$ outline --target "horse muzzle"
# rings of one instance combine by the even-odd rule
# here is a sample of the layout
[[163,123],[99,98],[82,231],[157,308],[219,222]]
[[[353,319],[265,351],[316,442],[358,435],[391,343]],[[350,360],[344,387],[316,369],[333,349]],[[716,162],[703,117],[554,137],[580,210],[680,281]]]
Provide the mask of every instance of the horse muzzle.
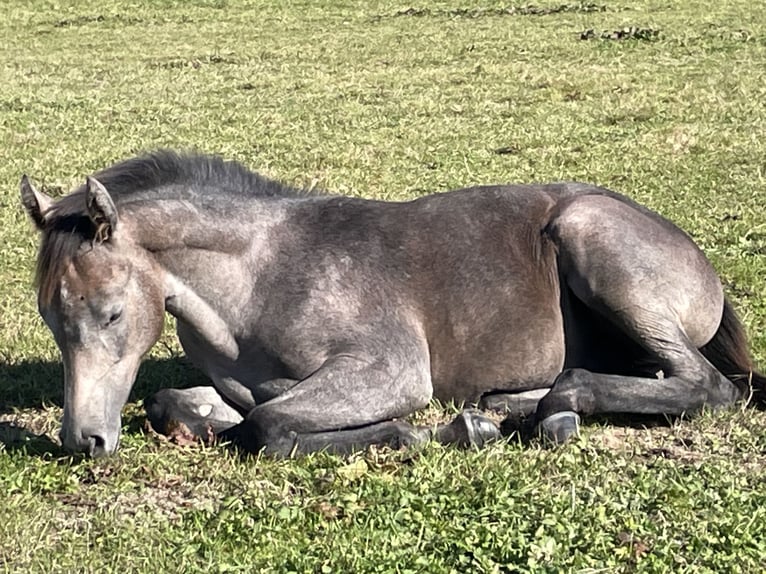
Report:
[[101,458],[112,454],[117,451],[119,440],[119,433],[110,433],[105,429],[100,429],[85,427],[68,431],[63,427],[59,435],[63,446],[68,451],[75,454],[84,454],[92,458]]

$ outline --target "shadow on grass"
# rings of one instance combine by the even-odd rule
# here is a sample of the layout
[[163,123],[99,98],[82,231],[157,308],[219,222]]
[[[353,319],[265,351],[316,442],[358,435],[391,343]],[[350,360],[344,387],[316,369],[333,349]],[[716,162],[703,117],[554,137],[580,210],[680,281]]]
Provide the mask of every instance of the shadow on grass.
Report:
[[[63,370],[60,362],[39,361],[35,360],[11,364],[0,362],[0,415],[10,413],[17,409],[38,408],[46,405],[63,406]],[[134,401],[144,398],[162,388],[171,387],[182,387],[209,384],[207,377],[191,365],[185,357],[174,357],[167,359],[146,359],[140,368],[129,400]]]
[[59,455],[62,453],[61,446],[44,434],[37,434],[27,429],[12,422],[0,422],[0,444],[4,445],[3,450],[10,453],[22,451],[29,455],[42,457],[48,455]]
[[[0,362],[0,415],[9,415],[20,409],[34,409],[49,406],[63,407],[63,370],[60,362],[34,360],[11,364]],[[184,357],[174,357],[167,359],[148,359],[143,362],[136,379],[129,401],[142,399],[165,387],[182,387],[209,384],[209,380]],[[24,451],[28,454],[36,456],[61,455],[61,446],[44,434],[40,434],[15,422],[0,421],[0,441],[7,452]],[[129,428],[135,432],[141,428],[144,418],[140,416],[129,420]]]

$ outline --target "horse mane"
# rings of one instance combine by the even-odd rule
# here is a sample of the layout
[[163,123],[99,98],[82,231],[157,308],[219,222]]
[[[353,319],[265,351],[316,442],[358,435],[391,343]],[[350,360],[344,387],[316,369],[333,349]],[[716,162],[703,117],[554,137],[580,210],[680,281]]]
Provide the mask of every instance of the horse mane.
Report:
[[[250,170],[239,162],[225,160],[217,156],[194,153],[179,153],[171,150],[161,149],[119,162],[98,172],[94,176],[109,192],[117,208],[132,202],[173,198],[206,205],[216,201],[242,197],[276,198],[301,196],[308,193],[266,178]],[[46,305],[50,304],[59,279],[84,243],[96,241],[97,230],[87,213],[84,184],[57,201],[46,213],[35,276],[40,302]]]

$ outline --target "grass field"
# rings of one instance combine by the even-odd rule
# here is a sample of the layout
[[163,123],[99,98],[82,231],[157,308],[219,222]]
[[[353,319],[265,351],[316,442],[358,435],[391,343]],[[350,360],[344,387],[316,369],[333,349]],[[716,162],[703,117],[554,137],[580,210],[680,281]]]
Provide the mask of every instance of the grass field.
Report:
[[[161,441],[143,431],[141,400],[151,389],[201,380],[183,359],[169,328],[144,365],[124,417],[123,445],[119,457],[97,462],[68,458],[55,445],[63,393],[57,349],[36,311],[32,277],[37,238],[18,200],[18,181],[24,171],[54,195],[66,192],[91,172],[138,151],[163,146],[218,152],[286,182],[367,197],[402,199],[470,184],[580,179],[618,189],[676,221],[696,239],[716,265],[748,329],[757,363],[766,368],[766,46],[766,13],[748,0],[578,2],[533,0],[531,4],[462,0],[393,2],[180,0],[80,1],[0,1],[0,322],[0,564],[9,572],[629,572],[762,572],[766,566],[766,414],[749,409],[712,414],[670,426],[629,428],[598,422],[584,428],[581,439],[556,450],[502,443],[477,453],[432,445],[412,453],[373,451],[344,459],[323,454],[292,461],[241,458],[223,447],[183,447]],[[439,417],[445,409],[435,405],[427,416]]]

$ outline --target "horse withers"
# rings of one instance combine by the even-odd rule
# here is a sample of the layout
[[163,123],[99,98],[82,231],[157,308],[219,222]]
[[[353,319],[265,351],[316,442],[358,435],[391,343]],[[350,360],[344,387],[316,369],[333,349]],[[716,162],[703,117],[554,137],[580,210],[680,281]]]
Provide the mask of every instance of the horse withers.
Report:
[[762,401],[766,380],[752,369],[743,328],[728,303],[714,268],[687,235],[661,216],[610,190],[577,183],[484,186],[436,194],[398,203],[307,193],[261,177],[237,163],[210,156],[160,151],[120,162],[88,178],[85,184],[56,202],[21,179],[22,204],[42,234],[37,266],[38,306],[62,353],[65,394],[61,438],[66,448],[99,457],[117,450],[122,412],[142,358],[160,336],[165,310],[176,318],[178,336],[187,356],[210,377],[213,386],[162,390],[145,401],[149,419],[158,431],[180,422],[200,438],[218,433],[235,439],[247,449],[284,456],[326,449],[342,453],[376,444],[399,446],[434,439],[447,443],[480,444],[499,437],[498,427],[478,409],[467,408],[451,424],[420,429],[401,419],[437,398],[505,410],[513,420],[528,415],[543,435],[560,443],[578,431],[579,416],[606,413],[682,414],[729,405],[753,392]]

